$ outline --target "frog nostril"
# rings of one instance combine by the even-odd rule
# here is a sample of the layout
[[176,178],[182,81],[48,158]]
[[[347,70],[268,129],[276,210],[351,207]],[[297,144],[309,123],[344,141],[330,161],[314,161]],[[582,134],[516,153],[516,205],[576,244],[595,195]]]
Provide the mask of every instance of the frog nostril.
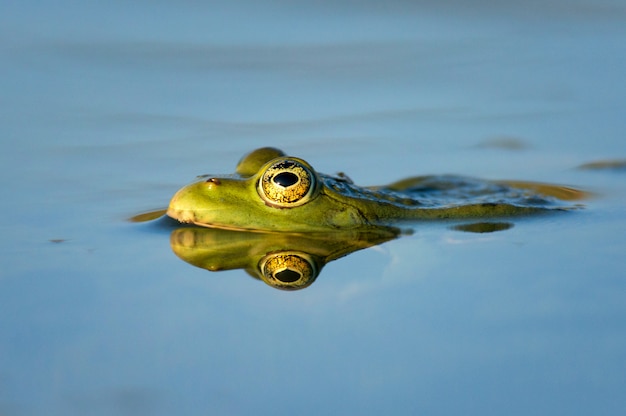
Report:
[[212,183],[216,185],[220,185],[221,183],[221,181],[217,178],[210,178],[206,180],[206,183]]

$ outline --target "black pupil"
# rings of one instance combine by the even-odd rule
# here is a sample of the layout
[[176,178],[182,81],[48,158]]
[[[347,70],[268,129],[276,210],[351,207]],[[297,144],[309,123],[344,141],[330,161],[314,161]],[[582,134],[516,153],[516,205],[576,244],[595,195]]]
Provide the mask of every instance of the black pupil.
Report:
[[301,274],[296,271],[288,269],[285,269],[274,274],[274,277],[278,280],[285,283],[291,283],[295,282],[301,278]]
[[273,181],[277,184],[283,187],[288,187],[297,183],[299,179],[298,176],[290,172],[282,172],[273,177]]

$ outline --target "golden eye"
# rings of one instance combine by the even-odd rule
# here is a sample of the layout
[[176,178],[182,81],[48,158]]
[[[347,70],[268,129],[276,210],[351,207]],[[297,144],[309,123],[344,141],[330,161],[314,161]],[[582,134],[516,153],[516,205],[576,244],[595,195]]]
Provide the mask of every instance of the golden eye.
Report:
[[293,159],[285,159],[273,163],[268,167],[260,179],[258,185],[258,192],[267,205],[283,208],[299,206],[309,201],[315,188],[315,175],[311,168],[297,160]]
[[312,258],[308,254],[297,252],[288,251],[286,252],[280,252],[270,253],[261,260],[259,264],[263,281],[271,286],[279,289],[294,290],[301,289],[310,285],[314,281],[318,274],[318,270]]

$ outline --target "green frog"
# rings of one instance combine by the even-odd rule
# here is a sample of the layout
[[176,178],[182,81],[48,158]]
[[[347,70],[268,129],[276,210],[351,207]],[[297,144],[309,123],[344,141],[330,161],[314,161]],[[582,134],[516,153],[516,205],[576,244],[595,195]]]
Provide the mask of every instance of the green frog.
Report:
[[419,176],[402,180],[386,186],[362,187],[355,185],[344,173],[333,176],[317,172],[310,164],[301,158],[289,156],[279,149],[267,147],[255,150],[242,158],[231,175],[203,175],[195,182],[180,189],[172,198],[166,214],[181,222],[222,229],[295,233],[374,229],[396,224],[401,221],[498,217],[516,216],[574,208],[562,202],[585,198],[585,193],[572,188],[531,182],[507,181],[488,181],[453,175]]

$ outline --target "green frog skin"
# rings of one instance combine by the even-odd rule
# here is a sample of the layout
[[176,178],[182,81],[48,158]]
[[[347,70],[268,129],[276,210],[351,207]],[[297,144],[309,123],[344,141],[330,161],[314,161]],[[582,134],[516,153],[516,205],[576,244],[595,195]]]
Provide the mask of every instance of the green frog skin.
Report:
[[555,205],[555,199],[573,200],[582,198],[583,193],[572,188],[525,182],[493,182],[455,176],[425,176],[410,178],[382,187],[358,187],[345,175],[331,176],[316,172],[310,164],[300,158],[287,156],[279,149],[268,147],[258,149],[243,157],[232,175],[213,176],[205,175],[200,180],[182,188],[172,198],[166,214],[180,222],[225,229],[297,233],[371,229],[395,224],[401,221],[518,216],[565,208],[561,205]]

